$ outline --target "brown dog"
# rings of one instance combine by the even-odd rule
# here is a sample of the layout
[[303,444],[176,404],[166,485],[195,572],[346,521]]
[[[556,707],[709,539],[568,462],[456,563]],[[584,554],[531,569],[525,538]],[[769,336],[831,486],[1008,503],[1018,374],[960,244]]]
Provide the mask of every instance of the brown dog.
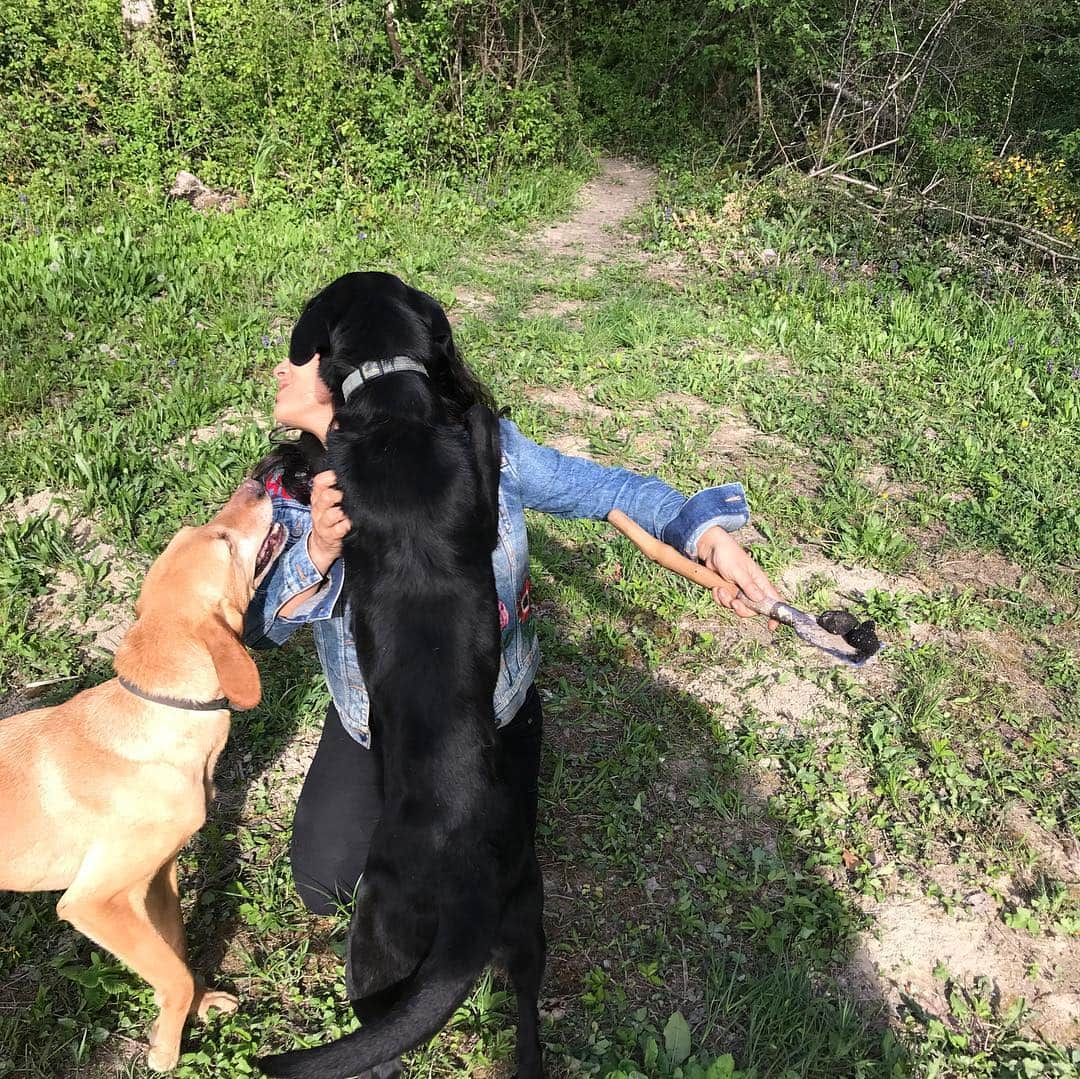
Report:
[[119,677],[82,692],[61,706],[25,713],[0,721],[0,889],[23,891],[67,889],[56,907],[59,915],[114,954],[153,986],[160,1011],[150,1038],[149,1067],[162,1072],[176,1065],[186,1016],[236,1008],[234,996],[197,987],[189,969],[177,885],[177,854],[205,821],[214,768],[229,733],[230,708],[249,709],[261,699],[258,671],[239,639],[244,613],[256,586],[284,545],[284,528],[272,524],[271,503],[260,484],[247,480],[208,525],[182,529],[150,568],[136,606],[136,619],[113,659]]

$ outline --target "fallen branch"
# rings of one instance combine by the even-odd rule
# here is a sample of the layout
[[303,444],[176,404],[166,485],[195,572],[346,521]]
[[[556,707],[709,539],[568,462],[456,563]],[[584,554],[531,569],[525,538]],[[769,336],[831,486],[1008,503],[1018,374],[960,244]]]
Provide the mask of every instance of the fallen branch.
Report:
[[1010,230],[1019,242],[1049,256],[1054,260],[1060,259],[1080,265],[1080,255],[1068,253],[1051,245],[1067,246],[1068,242],[1016,221],[978,214],[952,206],[924,199],[899,194],[895,188],[886,188],[837,172],[819,174],[828,180],[854,186],[917,210],[930,210],[949,214],[973,223],[988,226],[999,226]]
[[865,111],[869,111],[880,108],[881,101],[872,101],[834,79],[828,79],[823,82],[823,88],[833,93],[838,97],[853,104],[857,105]]
[[861,157],[898,143],[901,139],[897,136],[858,151],[839,161],[823,167],[811,170],[809,177],[814,178],[832,173],[838,169]]

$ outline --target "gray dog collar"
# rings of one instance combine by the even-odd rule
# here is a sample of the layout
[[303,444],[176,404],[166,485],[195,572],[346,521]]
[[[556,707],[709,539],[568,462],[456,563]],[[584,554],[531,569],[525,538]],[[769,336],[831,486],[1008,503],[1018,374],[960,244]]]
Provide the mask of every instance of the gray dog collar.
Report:
[[383,375],[400,371],[414,371],[426,375],[427,371],[423,365],[407,356],[398,356],[387,359],[366,361],[348,375],[343,382],[341,387],[344,400],[348,401],[352,394],[365,383]]

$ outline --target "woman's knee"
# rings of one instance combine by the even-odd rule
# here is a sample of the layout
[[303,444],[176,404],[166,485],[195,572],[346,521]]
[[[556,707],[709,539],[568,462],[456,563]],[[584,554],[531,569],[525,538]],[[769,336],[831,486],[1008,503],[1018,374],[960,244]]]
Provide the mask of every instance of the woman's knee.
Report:
[[340,909],[341,905],[334,892],[323,882],[307,878],[294,867],[293,872],[294,886],[306,909],[313,914],[323,916],[333,915]]
[[328,710],[320,743],[301,791],[294,816],[289,858],[296,888],[306,906],[315,913],[330,914],[349,902],[366,860],[371,837],[381,814],[382,796],[376,757],[369,750],[355,742],[345,732],[332,705]]
[[366,838],[345,827],[310,817],[301,804],[297,809],[290,846],[290,861],[293,879],[299,895],[308,909],[316,914],[334,914],[341,906],[349,903],[366,862],[369,845]]

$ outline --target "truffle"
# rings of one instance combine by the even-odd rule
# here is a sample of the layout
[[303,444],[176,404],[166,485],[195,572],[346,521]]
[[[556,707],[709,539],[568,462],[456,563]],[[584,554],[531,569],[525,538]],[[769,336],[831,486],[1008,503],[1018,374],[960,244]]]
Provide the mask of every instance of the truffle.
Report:
[[829,610],[820,615],[817,619],[818,625],[829,633],[842,637],[855,630],[859,624],[857,619],[848,612],[841,610]]
[[880,647],[880,642],[875,631],[875,624],[873,620],[866,620],[845,634],[844,640],[857,651],[860,657],[868,657],[876,653]]

